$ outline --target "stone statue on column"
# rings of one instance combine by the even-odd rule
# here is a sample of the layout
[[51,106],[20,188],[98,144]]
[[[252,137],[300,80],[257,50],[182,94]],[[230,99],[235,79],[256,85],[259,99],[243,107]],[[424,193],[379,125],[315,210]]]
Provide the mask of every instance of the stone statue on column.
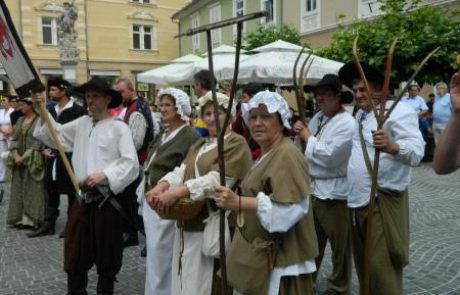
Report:
[[74,26],[76,21],[78,17],[78,11],[76,6],[73,0],[70,2],[65,2],[63,12],[59,15],[58,20],[58,41],[60,52],[60,63],[63,68],[64,72],[64,79],[75,82],[76,78],[76,67],[79,61],[79,55],[80,53],[77,44],[77,33]]

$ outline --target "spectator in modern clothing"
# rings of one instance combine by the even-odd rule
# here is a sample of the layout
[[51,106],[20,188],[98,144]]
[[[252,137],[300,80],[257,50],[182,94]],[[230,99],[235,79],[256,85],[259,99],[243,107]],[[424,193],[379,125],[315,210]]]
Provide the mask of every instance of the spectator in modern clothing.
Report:
[[429,114],[429,109],[426,104],[425,99],[419,96],[420,88],[417,82],[413,81],[408,90],[408,95],[402,98],[401,102],[405,103],[411,107],[418,115],[419,121],[419,128],[425,138],[427,136],[431,133],[431,127],[428,120]]
[[[193,78],[194,80],[194,87],[195,95],[199,98],[204,96],[211,90],[213,85],[216,87],[217,82],[215,77],[210,71],[206,70],[201,70],[195,74]],[[200,115],[196,119],[194,126],[197,133],[203,137],[208,137],[209,133],[204,122]]]
[[450,85],[451,92],[450,95],[451,99],[452,113],[449,120],[443,135],[442,135],[436,148],[433,167],[437,174],[447,174],[454,171],[460,167],[460,90],[460,72],[456,72],[452,77]]
[[436,145],[438,143],[440,138],[446,127],[450,116],[452,111],[452,107],[450,98],[450,94],[448,92],[447,84],[444,82],[440,82],[435,85],[436,94],[433,106],[433,130],[435,142]]

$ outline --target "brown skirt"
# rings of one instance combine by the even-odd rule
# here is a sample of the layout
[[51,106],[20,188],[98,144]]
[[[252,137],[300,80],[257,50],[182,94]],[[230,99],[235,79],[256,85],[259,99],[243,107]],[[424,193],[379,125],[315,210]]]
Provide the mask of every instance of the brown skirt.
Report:
[[286,276],[281,278],[279,295],[313,295],[313,289],[312,274],[303,274],[296,276]]

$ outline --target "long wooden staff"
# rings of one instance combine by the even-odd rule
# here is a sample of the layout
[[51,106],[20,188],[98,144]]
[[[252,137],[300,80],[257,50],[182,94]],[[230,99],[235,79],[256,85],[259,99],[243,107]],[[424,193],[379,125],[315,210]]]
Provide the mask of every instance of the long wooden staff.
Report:
[[[305,47],[302,47],[295,61],[293,71],[293,83],[296,100],[297,105],[299,113],[299,120],[304,123],[306,123],[305,101],[306,101],[303,88],[304,84],[304,79],[307,75],[314,59],[311,59],[312,52],[309,53],[306,58],[301,65],[299,78],[297,78],[297,70],[300,59],[304,51]],[[300,139],[301,150],[303,154],[305,150],[306,144],[304,140]]]
[[[216,122],[216,126],[218,137],[218,158],[220,182],[222,186],[226,186],[225,175],[224,140],[226,130],[230,122],[231,111],[236,91],[237,80],[239,68],[239,60],[241,48],[242,30],[243,22],[253,19],[263,17],[268,15],[268,11],[262,11],[226,20],[190,30],[183,34],[177,36],[175,37],[186,36],[190,36],[202,32],[206,32],[208,55],[208,64],[211,77],[211,89],[214,108],[214,114]],[[235,65],[229,104],[226,113],[226,118],[222,127],[220,126],[219,119],[219,106],[217,100],[215,85],[213,60],[211,31],[215,29],[227,26],[237,24],[237,37],[235,57]],[[228,289],[226,263],[225,242],[225,210],[220,209],[219,237],[220,255],[220,261],[222,280],[221,291],[223,295],[228,295]]]
[[39,110],[41,119],[45,122],[52,137],[54,141],[55,146],[58,151],[67,172],[74,188],[78,199],[81,200],[81,191],[76,177],[68,159],[58,136],[52,124],[47,111],[43,102],[40,98],[39,101]]
[[[378,111],[374,104],[374,98],[369,86],[360,62],[357,45],[358,38],[354,39],[353,51],[354,59],[362,80],[366,88],[368,101],[371,107],[377,121],[377,128],[378,130],[382,129],[384,124],[408,88],[410,84],[426,63],[439,49],[439,47],[435,49],[427,55],[417,68],[413,75],[411,77],[403,90],[399,95],[397,99],[392,105],[385,115],[385,107],[389,92],[391,71],[392,65],[393,55],[397,39],[394,40],[390,46],[387,58],[384,83],[379,100],[380,108]],[[371,173],[371,188],[370,199],[368,209],[366,231],[365,242],[364,259],[363,263],[364,267],[364,295],[370,295],[370,274],[371,244],[373,212],[375,207],[375,201],[378,184],[378,175],[380,155],[380,150],[375,150],[373,167]]]

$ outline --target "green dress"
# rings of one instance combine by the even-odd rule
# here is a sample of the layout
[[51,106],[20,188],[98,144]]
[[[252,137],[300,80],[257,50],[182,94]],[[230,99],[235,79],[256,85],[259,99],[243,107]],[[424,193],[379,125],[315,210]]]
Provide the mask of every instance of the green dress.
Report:
[[[45,167],[43,156],[41,152],[42,148],[41,142],[33,137],[33,131],[37,122],[36,118],[30,123],[24,123],[24,117],[21,117],[15,125],[15,132],[12,137],[12,143],[7,161],[7,176],[11,181],[11,195],[7,217],[7,224],[14,226],[20,224],[34,227],[38,227],[44,222],[44,216],[46,192],[44,182]],[[14,160],[16,155],[20,155],[23,159],[23,165],[16,165]]]

